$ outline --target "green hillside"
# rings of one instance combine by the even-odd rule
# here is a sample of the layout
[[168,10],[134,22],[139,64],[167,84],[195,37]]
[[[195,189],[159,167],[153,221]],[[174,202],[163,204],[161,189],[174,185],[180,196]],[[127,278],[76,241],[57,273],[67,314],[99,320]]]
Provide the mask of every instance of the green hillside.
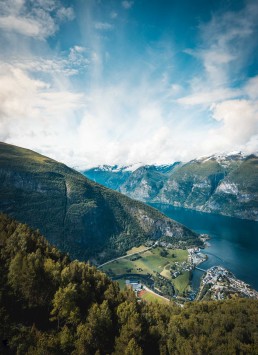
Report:
[[120,293],[118,283],[113,282],[105,275],[87,263],[76,261],[70,261],[66,255],[61,253],[44,239],[40,234],[0,213],[0,216],[0,345],[0,354],[52,355],[105,354],[147,355],[172,354],[184,355],[227,354],[258,354],[258,300],[240,299],[216,302],[198,302],[186,303],[183,308],[171,303],[167,305],[156,303],[138,302],[133,293],[129,290]]
[[148,239],[157,239],[163,237],[169,237],[172,243],[180,240],[185,241],[186,245],[200,244],[196,234],[179,224],[169,219],[154,209],[95,183],[89,180],[81,174],[63,164],[29,150],[0,142],[0,210],[33,227],[38,228],[43,235],[62,250],[69,253],[71,257],[83,260],[90,258],[94,261],[103,261],[115,256],[120,255],[132,247],[140,244]]

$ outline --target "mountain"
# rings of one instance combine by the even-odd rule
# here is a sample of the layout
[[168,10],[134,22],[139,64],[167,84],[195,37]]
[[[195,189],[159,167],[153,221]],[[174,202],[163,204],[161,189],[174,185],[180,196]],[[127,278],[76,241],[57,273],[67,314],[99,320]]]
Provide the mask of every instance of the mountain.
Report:
[[155,203],[164,203],[176,206],[193,209],[205,212],[221,214],[234,217],[254,220],[258,220],[258,157],[255,155],[246,156],[240,153],[233,153],[226,155],[214,155],[193,160],[187,163],[175,163],[167,172],[159,171],[157,166],[154,170],[149,166],[143,166],[133,172],[118,188],[118,190],[130,197],[146,202]]
[[184,246],[201,243],[196,234],[178,223],[173,221],[154,209],[142,203],[133,200],[117,192],[113,191],[93,182],[78,172],[56,161],[29,150],[0,142],[0,210],[37,229],[52,243],[75,258],[83,260],[90,258],[94,262],[101,262],[124,253],[128,249],[149,239],[168,238],[173,242],[181,241]]
[[81,354],[109,354],[118,355],[122,353],[129,355],[190,354],[258,354],[258,334],[258,300],[249,299],[233,299],[225,301],[187,302],[183,308],[171,302],[166,305],[148,302],[139,302],[131,290],[120,291],[117,283],[111,281],[106,275],[87,263],[76,260],[72,261],[46,241],[38,232],[4,215],[0,214],[0,343],[0,354],[56,354],[60,355]]
[[147,165],[143,166],[138,164],[124,167],[104,165],[81,171],[88,178],[111,189],[116,190],[122,193],[130,195],[130,197],[143,201],[147,201],[155,196],[160,190],[169,176],[169,174],[179,163],[175,163],[171,165]]
[[90,179],[96,182],[114,190],[118,190],[120,185],[121,185],[128,179],[132,172],[132,170],[129,170],[128,167],[121,167],[121,168],[116,165],[112,166],[107,165],[103,165],[101,166],[95,167],[82,172],[82,173]]
[[205,212],[209,212],[241,218],[258,220],[258,157],[253,155],[247,156],[240,154],[225,156],[213,156],[192,161],[183,165],[172,173],[155,199],[155,202],[167,203],[176,206],[193,209]]
[[176,167],[180,163],[176,163],[169,166],[161,166],[149,165],[140,167],[132,173],[126,181],[119,187],[118,191],[138,200],[143,201],[150,201],[155,198],[161,189],[162,189],[170,174]]

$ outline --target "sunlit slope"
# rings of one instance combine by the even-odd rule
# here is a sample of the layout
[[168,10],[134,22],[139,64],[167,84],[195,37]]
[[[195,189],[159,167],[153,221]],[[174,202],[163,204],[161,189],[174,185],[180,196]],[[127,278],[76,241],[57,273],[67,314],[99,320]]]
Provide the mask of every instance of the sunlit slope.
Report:
[[89,258],[100,260],[104,260],[122,253],[126,250],[148,239],[157,239],[161,237],[166,237],[172,240],[184,240],[186,245],[195,244],[199,242],[197,235],[183,226],[169,219],[154,209],[95,183],[89,180],[79,173],[63,164],[29,150],[6,144],[1,142],[0,147],[0,210],[11,215],[20,221],[28,224],[34,228],[38,228],[50,241],[65,251],[69,252],[71,256],[81,259]]

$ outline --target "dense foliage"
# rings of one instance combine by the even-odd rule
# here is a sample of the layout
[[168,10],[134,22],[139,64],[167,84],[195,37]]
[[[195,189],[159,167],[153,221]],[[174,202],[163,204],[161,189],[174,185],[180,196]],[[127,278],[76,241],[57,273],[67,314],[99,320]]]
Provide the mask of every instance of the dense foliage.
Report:
[[18,223],[4,215],[0,215],[0,334],[1,338],[0,353],[13,354],[91,354],[125,354],[129,355],[154,354],[258,354],[258,302],[254,300],[242,299],[219,302],[204,302],[188,303],[182,308],[172,304],[168,305],[139,303],[131,291],[120,292],[118,284],[111,281],[107,276],[88,264],[77,261],[73,261],[53,247],[36,231],[31,230],[28,226]]
[[101,262],[122,254],[133,246],[141,244],[148,239],[157,239],[164,235],[168,234],[172,236],[171,243],[178,240],[185,240],[188,245],[196,245],[199,241],[195,233],[171,220],[156,210],[142,203],[132,200],[121,194],[108,189],[89,180],[81,174],[60,163],[32,151],[0,142],[0,211],[4,212],[40,231],[47,239],[61,250],[69,253],[71,257],[83,260],[90,259]]

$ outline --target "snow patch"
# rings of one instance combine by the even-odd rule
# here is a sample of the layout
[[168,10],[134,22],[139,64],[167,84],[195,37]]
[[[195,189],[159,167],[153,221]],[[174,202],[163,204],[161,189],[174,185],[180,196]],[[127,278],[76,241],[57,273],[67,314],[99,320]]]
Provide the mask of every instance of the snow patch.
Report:
[[218,186],[217,191],[218,192],[224,192],[222,193],[237,195],[238,193],[238,188],[236,184],[234,183],[223,182]]

